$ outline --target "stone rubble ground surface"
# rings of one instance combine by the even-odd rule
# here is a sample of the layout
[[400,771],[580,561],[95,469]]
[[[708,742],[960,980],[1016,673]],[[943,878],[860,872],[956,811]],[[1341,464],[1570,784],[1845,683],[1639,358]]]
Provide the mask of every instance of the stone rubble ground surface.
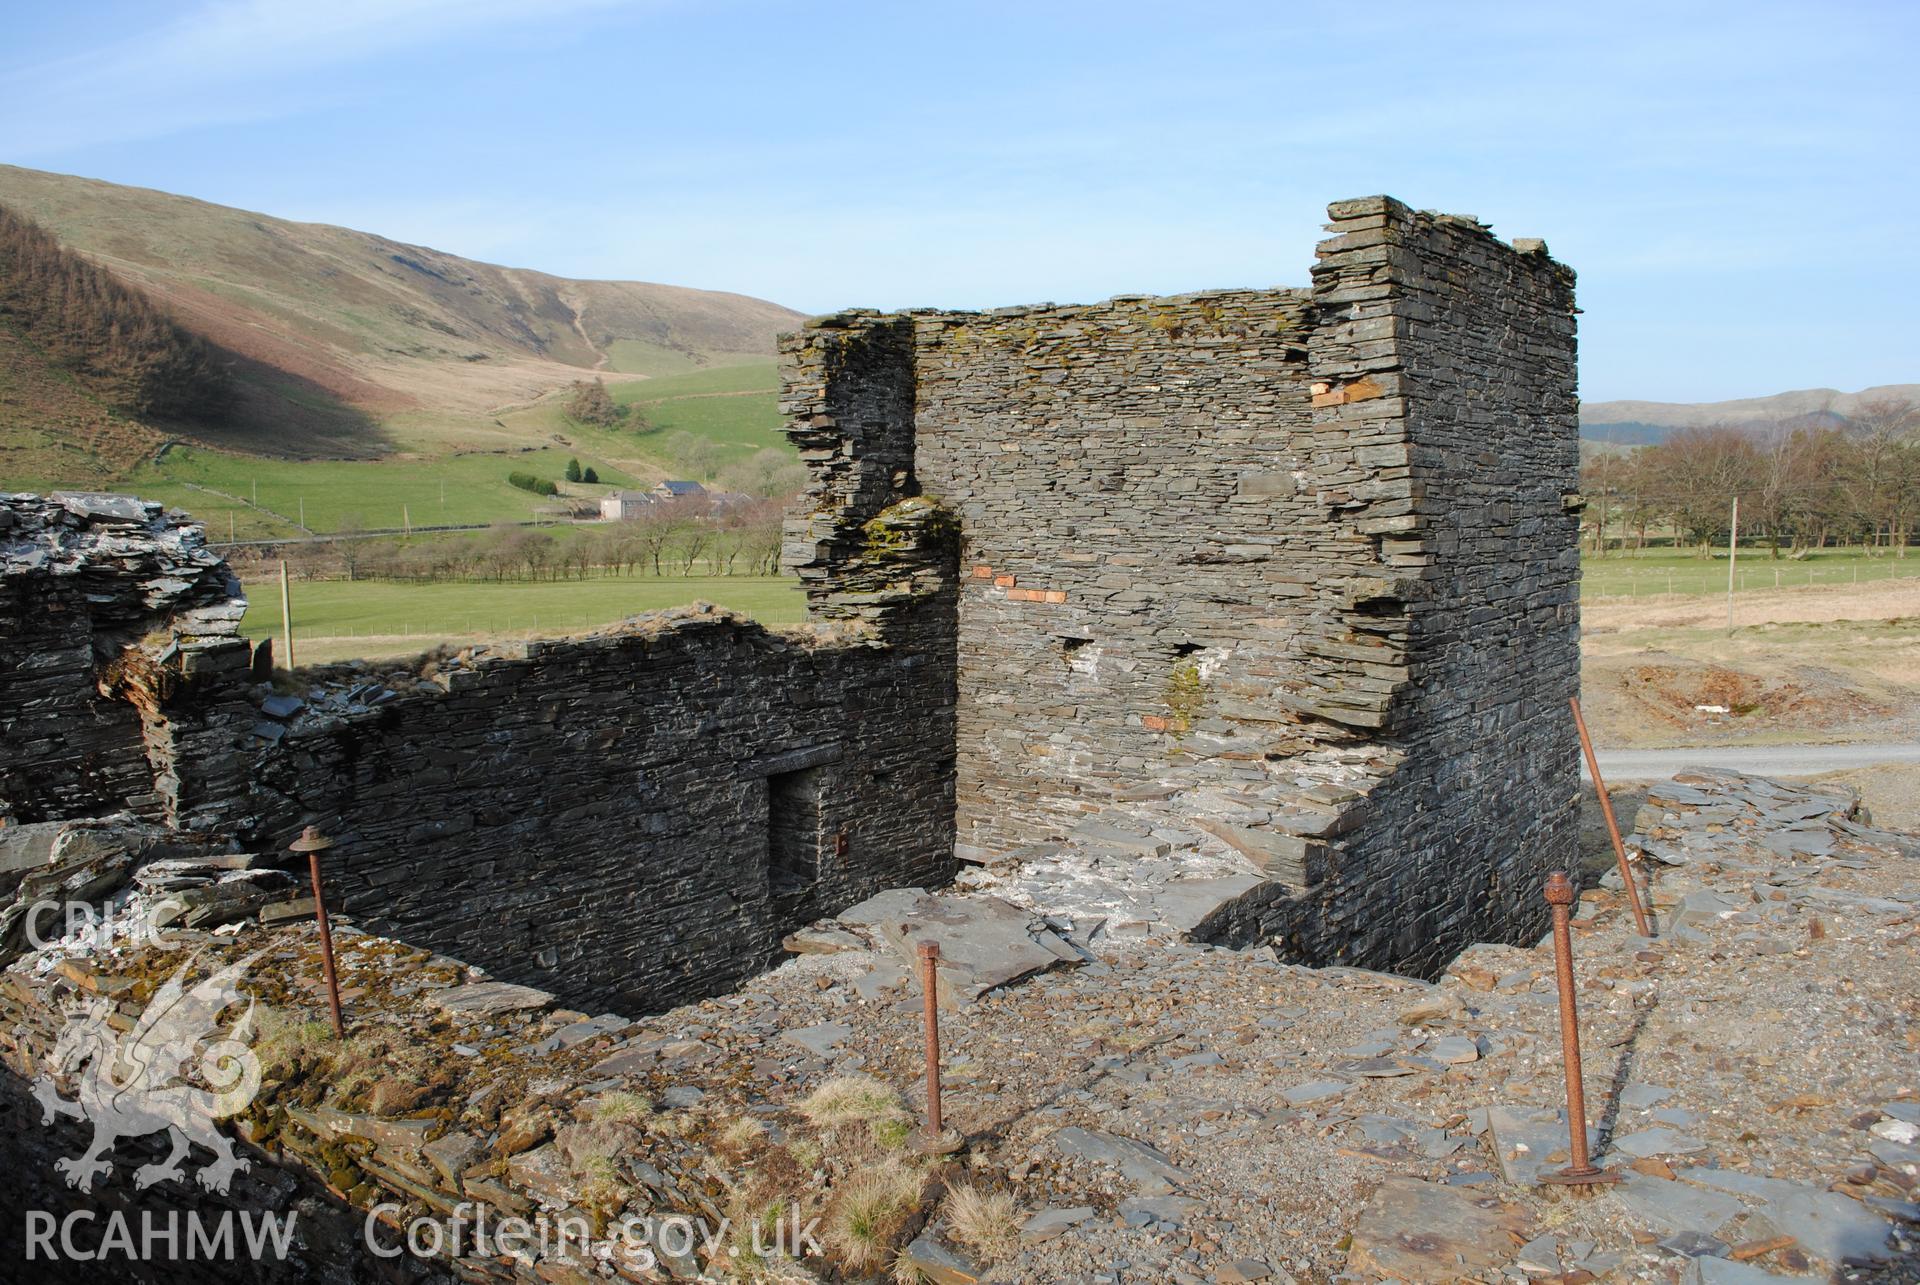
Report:
[[[1436,985],[1358,969],[1289,967],[1264,952],[1207,949],[1144,917],[1135,935],[1092,936],[1082,915],[1038,912],[1027,926],[1091,949],[1092,963],[1056,967],[944,1017],[947,1118],[973,1138],[974,1164],[1001,1175],[1027,1211],[1021,1254],[987,1272],[986,1280],[1099,1282],[1270,1279],[1621,1280],[1911,1279],[1920,1155],[1907,1129],[1920,1103],[1920,840],[1873,827],[1850,794],[1704,771],[1652,790],[1632,841],[1665,851],[1651,890],[1659,938],[1637,937],[1623,897],[1604,888],[1586,893],[1574,928],[1592,1148],[1626,1182],[1586,1192],[1542,1184],[1537,1176],[1569,1163],[1551,949],[1482,944],[1462,954]],[[841,1014],[854,1031],[816,1075],[857,1067],[907,1085],[917,1070],[916,990],[879,941],[860,951],[802,959],[750,985],[746,993]],[[892,990],[861,987],[875,973],[898,979]]]
[[[561,1011],[550,996],[346,927],[342,944],[348,1005],[437,1048],[462,1102],[451,1124],[383,1117],[378,1104],[291,1105],[267,1142],[322,1170],[328,1144],[354,1142],[353,1195],[564,1208],[581,1196],[567,1151],[586,1105],[624,1091],[644,1093],[673,1127],[632,1128],[624,1170],[654,1208],[722,1211],[742,1160],[710,1140],[740,1116],[797,1131],[795,1106],[821,1082],[857,1071],[898,1088],[918,1111],[923,1063],[914,946],[933,938],[953,963],[943,991],[944,1114],[969,1147],[941,1176],[1007,1192],[1018,1205],[1017,1248],[991,1261],[965,1243],[940,1209],[909,1233],[907,1256],[930,1280],[1093,1283],[1378,1280],[1763,1282],[1783,1279],[1920,1280],[1920,839],[1875,828],[1848,793],[1702,771],[1654,788],[1635,821],[1635,844],[1660,846],[1650,889],[1659,937],[1639,938],[1619,892],[1588,890],[1573,924],[1592,1146],[1620,1183],[1575,1191],[1538,1180],[1568,1162],[1555,980],[1547,946],[1475,945],[1433,983],[1355,968],[1309,968],[1189,941],[1164,922],[1094,941],[1079,916],[1020,908],[998,895],[897,890],[793,935],[794,959],[731,994],[638,1020]],[[17,1033],[76,989],[120,993],[132,948],[95,939],[29,954],[6,974],[4,1025]],[[220,889],[244,860],[166,852],[139,867],[128,897]],[[241,929],[234,950],[268,935],[294,972],[273,999],[318,1002],[310,922]],[[59,839],[84,868],[97,845]]]

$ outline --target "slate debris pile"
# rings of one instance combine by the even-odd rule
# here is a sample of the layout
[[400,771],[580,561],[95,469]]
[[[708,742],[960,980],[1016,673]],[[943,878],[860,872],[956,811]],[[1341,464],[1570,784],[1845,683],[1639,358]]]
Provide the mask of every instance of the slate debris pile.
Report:
[[[105,998],[115,1004],[115,1030],[130,1030],[159,983],[184,964],[188,984],[228,962],[251,957],[243,986],[259,1004],[250,1040],[263,1065],[263,1089],[245,1113],[224,1125],[304,1181],[266,1191],[244,1189],[252,1211],[285,1210],[306,1190],[322,1189],[363,1212],[381,1203],[445,1221],[462,1202],[484,1202],[495,1219],[573,1216],[595,1226],[608,1216],[691,1215],[717,1227],[730,1193],[713,1171],[701,1129],[750,1108],[740,1076],[731,1090],[710,1075],[699,1089],[662,1079],[704,1063],[699,1043],[642,1033],[627,1018],[566,1010],[547,992],[495,981],[463,964],[338,924],[336,942],[351,1039],[336,1045],[322,1026],[317,929],[310,923],[263,927],[221,915],[218,932],[171,927],[165,951],[133,939],[123,919],[101,934],[67,940],[21,960],[0,979],[0,1059],[23,1084],[38,1076],[69,1018],[67,1003]],[[525,1281],[586,1280],[594,1259],[574,1253],[503,1258],[499,1244],[484,1238],[466,1246],[457,1264],[474,1279]],[[360,1254],[358,1219],[302,1238],[293,1266],[310,1270]],[[218,1212],[219,1198],[188,1180],[155,1189],[168,1205]],[[704,1267],[689,1253],[646,1271],[627,1263],[630,1280],[693,1279]],[[157,890],[181,891],[182,863],[166,859],[144,867],[135,877]],[[126,1172],[165,1148],[159,1136],[121,1144]],[[609,1101],[642,1103],[611,1121],[602,1108]],[[50,1164],[24,1179],[59,1185]],[[430,1264],[403,1262],[391,1270],[420,1276]],[[591,1156],[616,1156],[612,1170]]]
[[[1589,891],[1575,923],[1594,1152],[1628,1181],[1588,1198],[1537,1182],[1569,1161],[1550,948],[1480,944],[1459,955],[1437,985],[1362,969],[1291,967],[1265,953],[1212,950],[1164,931],[1089,934],[1079,917],[1036,918],[1096,958],[989,992],[942,1023],[948,1043],[947,1116],[975,1136],[975,1154],[1022,1199],[1023,1251],[985,1274],[990,1281],[1475,1280],[1905,1280],[1912,1276],[1920,1155],[1908,1133],[1920,1111],[1920,967],[1920,849],[1913,837],[1873,827],[1851,792],[1720,773],[1687,773],[1668,804],[1701,790],[1748,821],[1705,821],[1687,867],[1659,867],[1652,898],[1662,938],[1638,938],[1620,895]],[[898,1084],[916,1075],[915,998],[908,973],[882,949],[857,950],[843,928],[834,955],[809,955],[751,987],[775,990],[792,1021],[833,1020],[842,1033],[820,1057],[831,1068],[884,1066]],[[1845,998],[1832,1007],[1806,999],[1832,990]]]
[[[171,908],[147,916],[160,928],[187,916],[196,926],[210,919],[216,923],[252,918],[257,911],[279,899],[277,893],[292,883],[280,870],[257,869],[262,863],[216,835],[175,831],[124,813],[76,821],[43,822],[0,827],[0,966],[28,952],[34,942],[96,932],[144,895],[143,907],[171,897]],[[234,913],[217,908],[216,902],[228,904]]]
[[1920,855],[1920,840],[1875,826],[1853,787],[1838,784],[1806,788],[1725,771],[1697,769],[1652,786],[1634,819],[1634,832],[1625,838],[1628,846],[1665,865],[1682,866],[1701,858],[1722,862],[1744,853],[1760,863],[1815,862],[1834,856],[1840,844],[1852,842],[1899,850],[1910,856]]

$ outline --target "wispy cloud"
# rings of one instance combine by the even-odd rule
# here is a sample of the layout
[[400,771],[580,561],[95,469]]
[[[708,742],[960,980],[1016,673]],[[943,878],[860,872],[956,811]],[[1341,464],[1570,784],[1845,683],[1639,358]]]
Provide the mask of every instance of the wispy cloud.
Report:
[[532,22],[551,23],[590,10],[616,7],[621,0],[248,0],[213,0],[163,24],[52,60],[0,65],[0,156],[23,161],[91,145],[149,140],[200,127],[271,119],[326,103],[336,93],[313,73],[368,63],[409,47]]

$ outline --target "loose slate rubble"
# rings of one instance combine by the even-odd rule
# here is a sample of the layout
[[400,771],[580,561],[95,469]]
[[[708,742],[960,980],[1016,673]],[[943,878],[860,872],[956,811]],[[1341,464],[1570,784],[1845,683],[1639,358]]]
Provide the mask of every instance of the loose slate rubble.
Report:
[[1409,1178],[1389,1178],[1382,1184],[1354,1228],[1347,1270],[1369,1278],[1415,1281],[1433,1281],[1467,1276],[1499,1268],[1514,1260],[1515,1237],[1525,1240],[1533,1220],[1524,1208],[1470,1191]]
[[[1531,1166],[1563,1164],[1566,1139],[1551,956],[1543,947],[1476,946],[1435,985],[1363,969],[1297,967],[1263,950],[1232,952],[1161,934],[1101,942],[1090,960],[989,988],[943,1017],[947,1119],[972,1137],[977,1172],[1019,1201],[1022,1246],[999,1263],[972,1263],[936,1220],[920,1232],[929,1263],[948,1253],[1000,1285],[1120,1274],[1177,1282],[1233,1279],[1234,1264],[1265,1264],[1274,1279],[1442,1279],[1466,1258],[1477,1277],[1720,1280],[1827,1278],[1878,1258],[1912,1256],[1920,1154],[1903,1130],[1920,1122],[1910,1049],[1920,1030],[1911,960],[1920,924],[1920,857],[1861,838],[1874,830],[1845,799],[1823,814],[1834,849],[1783,857],[1763,841],[1769,822],[1726,826],[1653,881],[1652,904],[1663,924],[1697,892],[1734,905],[1653,943],[1634,935],[1620,896],[1589,891],[1574,922],[1596,1158],[1626,1181],[1579,1197],[1539,1184],[1509,1153],[1516,1119],[1533,1131]],[[909,1092],[921,1077],[919,1009],[901,952],[877,926],[930,898],[905,888],[834,928],[862,944],[795,958],[731,996],[636,1020],[568,1011],[443,958],[341,927],[342,969],[354,1031],[401,1030],[460,1084],[448,1119],[409,1119],[405,1084],[289,1110],[278,1130],[250,1135],[299,1171],[326,1176],[333,1143],[354,1148],[351,1199],[426,1208],[467,1198],[527,1211],[581,1199],[581,1121],[624,1093],[644,1097],[656,1113],[622,1133],[623,1176],[656,1210],[725,1211],[729,1165],[711,1132],[743,1117],[805,1137],[795,1104],[851,1065]],[[41,1064],[70,998],[150,986],[174,961],[114,930],[25,955],[0,982],[0,1051],[19,1075]],[[266,944],[265,1002],[323,1019],[312,923],[178,932],[194,948],[249,953]],[[119,916],[132,917],[183,878],[220,880],[248,854],[145,852],[135,861],[123,848]],[[1837,794],[1721,775],[1692,785],[1704,807],[1827,807]],[[1664,1129],[1699,1140],[1702,1150],[1634,1159],[1616,1141]],[[779,1037],[818,1026],[835,1036],[824,1058]],[[1412,1069],[1390,1078],[1335,1073],[1375,1058]],[[117,850],[96,831],[67,845],[93,862]],[[863,992],[857,983],[884,964],[902,985]],[[972,911],[945,904],[942,928],[973,923]],[[1791,940],[1788,952],[1756,953],[1759,937]],[[63,840],[40,834],[31,850],[48,853]],[[1289,1099],[1318,1080],[1338,1090]],[[1021,935],[1049,921],[1022,911]],[[988,906],[994,931],[1015,921]]]
[[1066,962],[1079,963],[1083,956],[1032,913],[993,896],[929,895],[917,888],[886,891],[839,914],[840,924],[870,930],[894,948],[902,962],[918,971],[918,947],[925,942],[939,946],[938,982],[941,1002],[950,1007],[971,1003],[983,993]]
[[553,994],[530,987],[498,982],[478,982],[430,994],[429,1002],[450,1013],[485,1017],[544,1008],[552,1004],[556,998]]

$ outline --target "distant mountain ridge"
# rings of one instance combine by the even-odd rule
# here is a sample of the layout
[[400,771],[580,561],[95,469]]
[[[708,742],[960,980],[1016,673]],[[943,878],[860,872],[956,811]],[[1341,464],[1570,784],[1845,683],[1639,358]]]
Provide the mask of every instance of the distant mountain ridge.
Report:
[[1880,400],[1899,400],[1920,403],[1920,384],[1888,384],[1849,393],[1833,389],[1796,390],[1767,396],[1706,403],[1674,403],[1628,400],[1582,403],[1580,414],[1583,438],[1608,440],[1617,445],[1635,445],[1663,441],[1674,429],[1718,425],[1763,427],[1794,422],[1844,421],[1862,406]]
[[496,417],[578,379],[602,375],[611,380],[773,360],[776,335],[803,320],[795,311],[749,296],[640,282],[571,280],[532,270],[500,267],[350,229],[284,220],[160,192],[0,164],[0,203],[19,211],[157,302],[177,320],[221,349],[236,378],[238,404],[227,427],[210,429],[206,440],[235,450],[284,456],[380,455],[408,449],[495,448],[520,444]]

